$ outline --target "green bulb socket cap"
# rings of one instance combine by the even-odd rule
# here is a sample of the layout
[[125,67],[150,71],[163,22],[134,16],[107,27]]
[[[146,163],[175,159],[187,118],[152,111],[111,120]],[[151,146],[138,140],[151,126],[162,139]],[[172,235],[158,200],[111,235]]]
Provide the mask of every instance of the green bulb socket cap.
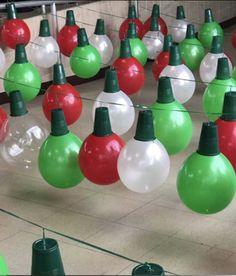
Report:
[[159,31],[158,18],[156,17],[151,17],[151,20],[150,31]]
[[120,91],[119,85],[118,82],[117,72],[116,69],[107,69],[105,75],[105,79],[104,92],[109,93],[114,93]]
[[144,110],[139,112],[138,120],[137,124],[136,131],[134,139],[140,141],[152,141],[156,139],[154,133],[153,119],[153,115],[151,110]]
[[211,48],[210,53],[218,54],[219,53],[223,53],[223,49],[222,44],[223,44],[223,40],[221,36],[213,36]]
[[40,276],[59,275],[64,276],[65,274],[63,265],[59,248],[57,241],[53,239],[49,238],[45,238],[37,240],[33,243],[32,248],[32,258],[31,275],[33,276],[42,275]]
[[40,27],[39,36],[42,37],[49,37],[50,35],[49,23],[47,19],[44,19],[40,21]]
[[137,38],[136,24],[134,22],[130,22],[128,28],[127,38]]
[[186,37],[184,38],[188,39],[192,39],[196,38],[194,26],[193,24],[188,24],[187,26]]
[[160,16],[160,8],[158,4],[154,4],[152,8],[152,10],[151,17],[155,17],[159,18]]
[[164,38],[163,49],[164,52],[168,52],[170,51],[170,47],[174,44],[173,43],[172,35],[168,34],[170,35],[166,35]]
[[18,90],[14,90],[16,91],[12,91],[9,93],[10,103],[10,116],[15,117],[22,116],[28,113],[28,111],[22,97],[20,91]]
[[164,270],[160,265],[152,263],[145,263],[143,264],[137,265],[132,271],[132,275],[152,275],[161,276],[165,276],[165,274]]
[[210,156],[214,156],[219,154],[220,152],[219,148],[218,135],[218,129],[217,125],[213,122],[205,122],[202,124],[202,128],[197,153],[201,155]]
[[7,18],[10,19],[15,19],[17,18],[17,14],[16,10],[15,3],[8,3],[6,4],[7,14]]
[[23,44],[16,44],[15,53],[15,63],[18,64],[28,63],[28,61],[25,49],[25,45]]
[[105,35],[105,28],[104,19],[98,18],[100,19],[97,19],[96,25],[95,29],[94,34],[99,35]]
[[175,101],[173,94],[170,78],[168,77],[161,77],[159,78],[158,89],[157,102],[165,104],[166,103],[170,103]]
[[225,80],[230,79],[230,73],[228,59],[225,57],[223,57],[218,59],[216,75],[216,79],[221,80]]
[[180,50],[179,45],[173,44],[174,45],[170,46],[170,54],[169,65],[174,66],[181,65],[182,63]]
[[224,98],[224,102],[223,106],[222,115],[220,118],[225,121],[236,121],[236,93],[234,92],[226,92]]
[[65,84],[67,83],[65,75],[64,67],[63,64],[54,64],[53,69],[53,84],[58,84],[56,85]]
[[120,52],[120,56],[118,57],[123,58],[127,58],[132,57],[131,51],[131,47],[130,44],[129,39],[123,39],[122,41],[121,39]]
[[78,34],[78,47],[83,47],[89,45],[89,43],[87,35],[85,28],[82,28],[78,29],[77,36]]
[[110,121],[108,109],[107,107],[98,107],[97,109],[96,107],[95,114],[94,129],[93,134],[94,136],[103,137],[112,135],[112,131]]
[[209,8],[207,9],[205,9],[205,23],[210,23],[214,21],[212,10]]
[[51,135],[54,136],[62,136],[68,134],[69,132],[65,118],[64,113],[62,109],[58,108],[59,109],[52,109],[51,112]]
[[177,6],[176,20],[177,19],[185,19],[185,15],[184,8],[181,4],[181,6]]
[[72,10],[67,10],[66,15],[66,24],[67,26],[71,26],[76,25],[75,22],[74,11]]
[[128,11],[128,18],[131,19],[136,19],[137,18],[135,6],[134,5],[130,5]]

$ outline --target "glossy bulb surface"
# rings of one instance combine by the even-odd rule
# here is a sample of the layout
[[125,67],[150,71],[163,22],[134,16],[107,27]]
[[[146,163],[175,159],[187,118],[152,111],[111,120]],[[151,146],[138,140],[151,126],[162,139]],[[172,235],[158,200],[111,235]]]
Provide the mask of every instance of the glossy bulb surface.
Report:
[[130,43],[132,56],[136,58],[142,65],[143,67],[146,64],[148,56],[148,52],[146,47],[143,42],[143,41],[138,38],[131,38],[129,39]]
[[163,47],[164,35],[159,31],[148,31],[144,36],[142,40],[147,49],[148,53],[148,58],[154,60],[159,54],[162,51]]
[[187,28],[187,24],[188,26],[189,22],[183,19],[175,19],[168,28],[169,30],[169,34],[171,34],[174,42],[180,43],[181,41],[185,39]]
[[213,21],[214,22],[205,22],[200,28],[198,34],[198,38],[204,47],[205,48],[210,49],[212,44],[213,37],[216,36],[220,36],[223,38],[224,35],[221,27],[217,22]]
[[169,63],[169,59],[170,55],[169,52],[161,52],[158,56],[154,61],[152,67],[152,72],[155,79],[156,80],[158,80],[160,75],[162,71]]

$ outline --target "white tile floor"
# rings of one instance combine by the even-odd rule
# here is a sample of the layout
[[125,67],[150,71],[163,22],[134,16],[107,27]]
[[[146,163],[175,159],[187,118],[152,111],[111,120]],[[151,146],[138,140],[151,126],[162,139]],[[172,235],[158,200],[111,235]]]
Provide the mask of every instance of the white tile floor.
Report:
[[[8,210],[47,227],[84,240],[117,252],[138,260],[159,263],[167,270],[180,274],[200,274],[204,275],[223,274],[236,274],[236,199],[232,202],[228,208],[216,215],[206,216],[196,214],[185,208],[179,199],[176,190],[176,175],[181,164],[190,153],[196,150],[201,124],[206,119],[204,115],[193,114],[194,132],[192,142],[184,152],[175,156],[171,157],[171,172],[165,184],[151,194],[137,194],[127,190],[120,182],[110,186],[104,187],[96,186],[85,179],[80,185],[68,190],[58,190],[48,185],[38,174],[34,175],[27,172],[15,172],[1,161],[0,175],[1,179],[0,188],[0,207]],[[125,260],[98,251],[58,236],[47,233],[51,237],[55,237],[59,242],[66,274],[95,275],[111,274],[130,275],[135,264]],[[0,254],[5,256],[11,274],[30,274],[31,260],[31,246],[33,241],[42,237],[42,231],[16,219],[0,213]],[[71,130],[83,139],[92,131],[92,101],[84,101],[84,107],[82,115],[78,122],[72,126]],[[152,77],[150,62],[145,69],[147,77],[145,86],[141,93],[132,97],[134,103],[150,104],[156,100],[156,84]],[[103,80],[100,80],[81,85],[77,88],[83,96],[94,99],[103,88]],[[198,84],[198,91],[186,106],[190,110],[202,110],[201,101],[204,85]],[[30,111],[44,119],[41,109],[42,95],[28,105]],[[235,62],[235,52],[229,43],[229,35],[226,35],[226,44],[225,48],[233,57]],[[135,126],[123,137],[126,141],[134,135]],[[4,105],[4,109],[8,110],[8,106]],[[231,32],[232,28],[226,31]]]

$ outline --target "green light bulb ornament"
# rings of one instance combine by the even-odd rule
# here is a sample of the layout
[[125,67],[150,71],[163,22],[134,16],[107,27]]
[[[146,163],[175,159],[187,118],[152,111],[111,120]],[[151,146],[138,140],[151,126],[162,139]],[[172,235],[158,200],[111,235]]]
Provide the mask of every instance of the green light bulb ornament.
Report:
[[211,9],[205,9],[205,22],[202,24],[198,33],[198,38],[204,47],[205,48],[209,49],[211,48],[213,36],[217,36],[218,35],[222,37],[224,36],[223,31],[220,25],[215,21],[214,20],[213,16],[212,11]]
[[157,101],[149,107],[153,111],[154,123],[155,135],[158,140],[163,144],[169,154],[172,155],[176,154],[184,150],[189,144],[191,140],[192,136],[192,121],[190,116],[186,109],[179,102],[174,99],[171,84],[169,77],[162,77],[159,79],[158,90],[158,94]]
[[195,36],[195,34],[194,25],[190,24],[187,25],[187,30],[185,39],[180,43],[180,48],[182,57],[184,60],[185,65],[187,65],[190,70],[195,71],[193,70],[198,70],[200,66],[200,64],[205,54],[205,52],[204,48],[201,43]]
[[82,142],[78,137],[68,130],[65,119],[64,114],[62,109],[53,109],[51,116],[51,133],[41,146],[38,158],[38,162],[39,170],[43,178],[51,185],[57,188],[69,188],[74,186],[80,183],[84,178],[79,166],[77,158],[79,153]]
[[234,196],[236,188],[236,178],[234,169],[228,159],[219,151],[218,134],[217,125],[211,121],[206,123],[203,123],[201,133],[198,150],[187,158],[180,169],[177,179],[177,188],[179,196],[183,203],[189,208],[197,213],[206,214],[213,214],[222,210],[228,206],[232,200]]
[[212,81],[210,83],[207,87],[204,92],[202,103],[203,103],[203,109],[209,119],[209,120],[214,121],[219,117],[221,116],[222,108],[223,108],[224,96],[226,92],[228,92],[232,91],[236,92],[236,81],[230,77],[230,74],[228,60],[228,59],[224,57],[218,59],[216,78]]
[[7,265],[4,258],[2,257],[4,256],[0,256],[0,274],[1,276],[5,276],[9,275],[9,273]]
[[70,57],[70,66],[75,75],[76,75],[81,78],[90,78],[94,76],[98,73],[101,68],[102,64],[102,60],[100,55],[97,49],[91,45],[89,43],[86,31],[83,27],[78,30],[78,45],[73,51]]
[[21,93],[23,100],[26,102],[30,101],[36,97],[40,90],[41,84],[41,77],[38,71],[34,65],[28,62],[24,44],[17,44],[15,52],[15,61],[8,69],[5,74],[3,83],[5,91],[9,95],[10,91],[19,90]]

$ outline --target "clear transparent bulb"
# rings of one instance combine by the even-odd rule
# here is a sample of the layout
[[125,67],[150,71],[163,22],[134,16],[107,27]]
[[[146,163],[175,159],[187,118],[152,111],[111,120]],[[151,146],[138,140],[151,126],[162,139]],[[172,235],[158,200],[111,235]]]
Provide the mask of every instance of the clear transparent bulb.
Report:
[[169,65],[165,67],[162,71],[160,75],[160,77],[168,76],[171,80],[172,90],[173,90],[174,98],[181,103],[184,103],[188,101],[193,95],[196,87],[195,78],[193,74],[189,68],[186,65],[182,64],[181,65],[173,66]]
[[0,72],[4,69],[6,62],[5,54],[4,53],[2,49],[0,47]]
[[103,67],[109,65],[113,56],[113,47],[112,43],[110,39],[107,35],[99,35],[93,34],[89,39],[90,44],[96,48],[100,54],[102,59],[102,65]]
[[54,64],[58,62],[59,56],[59,47],[56,41],[52,36],[46,37],[42,37],[38,36],[31,44],[30,53],[30,59],[32,63],[39,67],[44,68],[49,68],[53,66]]
[[159,54],[163,49],[164,35],[159,31],[148,31],[144,36],[142,40],[148,51],[148,58],[154,60]]
[[170,35],[171,33],[174,42],[180,43],[181,41],[185,39],[187,29],[187,25],[190,24],[189,22],[183,19],[175,19],[168,28],[169,32]]
[[[128,131],[132,126],[134,122],[135,116],[135,112],[132,101],[130,99],[125,93],[120,90],[119,92],[112,93],[102,92],[99,94],[93,106],[93,121],[95,117],[95,111],[97,107],[107,107],[109,111],[109,115],[112,129],[113,132],[119,135],[122,135]],[[115,104],[110,104],[110,103],[114,103]]]
[[203,81],[206,86],[214,79],[215,79],[216,75],[218,59],[224,57],[226,57],[228,60],[229,67],[230,73],[231,75],[233,67],[231,62],[229,58],[223,53],[213,54],[215,53],[207,53],[206,55],[201,62],[199,72],[201,80]]

